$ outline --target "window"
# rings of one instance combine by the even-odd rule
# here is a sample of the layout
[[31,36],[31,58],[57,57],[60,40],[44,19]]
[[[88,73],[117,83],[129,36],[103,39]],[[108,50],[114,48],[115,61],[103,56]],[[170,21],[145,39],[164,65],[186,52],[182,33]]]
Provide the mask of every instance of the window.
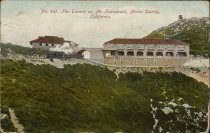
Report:
[[115,56],[115,51],[111,51],[110,54],[111,56]]
[[131,45],[126,46],[127,49],[133,49],[133,46]]
[[112,55],[110,53],[106,53],[105,57],[110,57]]
[[164,46],[163,45],[159,45],[158,47],[157,45],[157,49],[164,49]]
[[138,49],[144,49],[144,45],[140,45],[139,47],[138,45]]
[[185,47],[183,46],[178,46],[178,50],[185,50]]
[[157,51],[156,56],[163,56],[163,52],[158,52]]
[[168,44],[167,49],[174,49],[174,45],[169,45]]
[[42,46],[42,43],[39,43],[40,46]]
[[48,46],[47,42],[46,45],[47,46]]
[[153,56],[153,52],[147,52],[147,56]]
[[124,56],[124,52],[123,51],[119,51],[116,53],[120,56]]
[[137,54],[137,56],[143,56],[143,52],[142,51],[138,51]]
[[127,54],[127,56],[134,56],[134,52],[132,51],[128,51]]
[[154,46],[153,45],[149,45],[148,44],[147,49],[154,49]]
[[187,53],[185,52],[178,52],[177,55],[177,57],[187,57]]
[[171,57],[175,56],[174,55],[173,52],[166,52],[166,56]]

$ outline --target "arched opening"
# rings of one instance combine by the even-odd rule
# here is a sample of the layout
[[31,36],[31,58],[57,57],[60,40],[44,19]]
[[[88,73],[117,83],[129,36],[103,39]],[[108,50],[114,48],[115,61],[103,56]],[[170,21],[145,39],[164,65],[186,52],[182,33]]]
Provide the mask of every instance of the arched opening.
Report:
[[143,52],[142,51],[138,51],[137,54],[137,56],[143,56]]
[[177,52],[177,57],[187,57],[187,53],[185,52]]
[[82,53],[83,57],[83,58],[88,59],[90,59],[90,52],[89,51],[85,51]]
[[124,52],[122,51],[117,51],[117,55],[122,56],[124,56]]
[[174,53],[172,52],[166,52],[166,56],[169,57],[173,57],[174,55]]
[[105,57],[111,57],[111,54],[109,53],[105,53]]
[[154,56],[153,52],[147,52],[147,56]]
[[115,51],[110,51],[110,55],[113,56],[115,56]]
[[127,54],[127,56],[134,56],[134,52],[132,51],[128,51]]
[[109,51],[105,52],[105,57],[111,57],[115,56],[115,51],[110,51],[108,52]]
[[157,51],[156,56],[163,56],[163,52],[158,52]]
[[90,52],[86,50],[81,50],[77,52],[77,57],[78,55],[77,59],[78,58],[90,59]]

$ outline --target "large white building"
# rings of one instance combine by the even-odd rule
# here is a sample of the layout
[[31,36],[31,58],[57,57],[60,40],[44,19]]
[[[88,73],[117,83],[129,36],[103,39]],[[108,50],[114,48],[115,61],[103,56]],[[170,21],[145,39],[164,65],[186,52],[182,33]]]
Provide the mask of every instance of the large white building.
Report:
[[130,66],[175,66],[183,64],[189,57],[189,44],[186,43],[179,40],[165,39],[133,39],[121,38],[117,38],[115,39],[114,39],[104,43],[103,47],[104,63],[107,64],[113,65]]
[[55,36],[45,36],[43,37],[37,37],[39,38],[31,41],[30,40],[30,44],[31,44],[33,48],[39,48],[46,49],[55,48],[57,46],[61,46],[65,44],[66,43],[68,43],[70,47],[75,47],[79,45],[71,41],[64,40],[64,38]]

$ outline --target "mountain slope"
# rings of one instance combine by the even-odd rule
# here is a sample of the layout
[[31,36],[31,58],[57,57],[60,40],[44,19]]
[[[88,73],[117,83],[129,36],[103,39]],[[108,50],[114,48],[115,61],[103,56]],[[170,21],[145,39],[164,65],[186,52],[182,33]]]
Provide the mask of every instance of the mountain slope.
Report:
[[48,50],[38,49],[40,48],[33,48],[25,47],[18,45],[16,45],[9,43],[4,44],[6,43],[0,43],[1,53],[2,54],[0,55],[7,56],[8,53],[12,51],[13,52],[16,54],[26,55],[30,56],[37,55],[41,56],[46,55],[46,52],[47,54]]
[[[26,132],[77,132],[85,132],[89,131],[103,133],[122,131],[132,133],[144,133],[153,131],[157,132],[161,131],[166,132],[168,131],[181,132],[189,131],[194,132],[203,131],[207,126],[207,119],[208,87],[202,83],[200,83],[193,79],[182,74],[174,72],[172,73],[156,73],[144,72],[143,74],[135,73],[128,73],[124,74],[120,73],[118,80],[114,73],[106,68],[94,66],[86,64],[66,65],[64,69],[59,69],[50,65],[35,65],[27,63],[23,61],[1,60],[1,76],[0,80],[1,86],[1,108],[3,113],[8,115],[8,108],[13,108],[19,121],[24,127]],[[14,130],[8,120],[2,120],[2,128],[8,131]]]
[[208,19],[207,17],[199,18],[194,17],[190,19],[180,19],[172,23],[167,26],[159,28],[160,29],[155,30],[148,35],[143,38],[148,38],[161,39],[168,38],[181,40],[187,43],[191,44],[190,47],[190,53],[194,55],[203,55],[208,54],[208,36],[207,31],[208,23]]

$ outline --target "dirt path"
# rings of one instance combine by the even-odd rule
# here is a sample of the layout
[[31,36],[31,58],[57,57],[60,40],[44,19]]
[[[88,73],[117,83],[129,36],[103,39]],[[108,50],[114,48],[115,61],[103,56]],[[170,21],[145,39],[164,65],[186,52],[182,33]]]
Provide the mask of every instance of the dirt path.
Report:
[[10,118],[11,116],[11,122],[12,122],[14,127],[17,129],[17,133],[25,133],[24,130],[24,129],[23,125],[20,124],[17,117],[16,117],[15,113],[13,109],[9,108]]

